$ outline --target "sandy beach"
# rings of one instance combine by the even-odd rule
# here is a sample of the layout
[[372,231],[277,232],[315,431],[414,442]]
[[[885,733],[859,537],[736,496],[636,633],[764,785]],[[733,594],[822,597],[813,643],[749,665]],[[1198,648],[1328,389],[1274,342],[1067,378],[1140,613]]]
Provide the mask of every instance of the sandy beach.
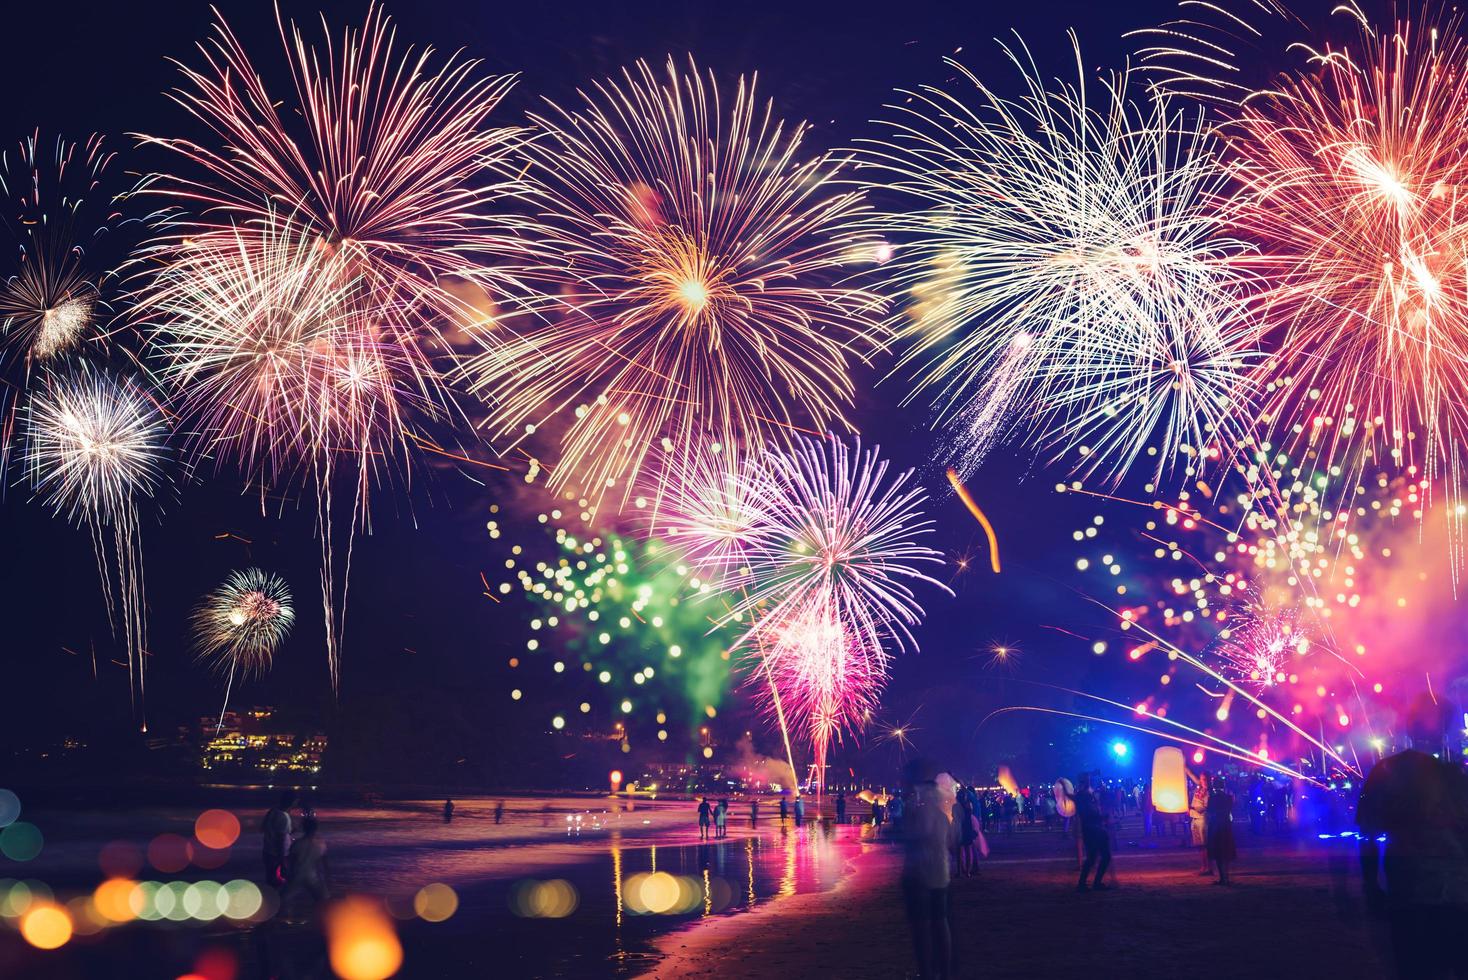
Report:
[[[1196,852],[1180,850],[1172,840],[1150,848],[1121,842],[1117,852],[1118,890],[1108,893],[1076,894],[1073,859],[1065,857],[1066,842],[1047,832],[1025,832],[993,839],[994,854],[977,877],[954,881],[952,892],[956,977],[1031,977],[1089,973],[1144,978],[1274,976],[1360,978],[1389,976],[1376,928],[1362,915],[1354,849],[1286,839],[1243,840],[1236,884],[1224,889],[1197,875]],[[833,890],[781,899],[743,915],[698,923],[657,942],[663,959],[643,975],[649,978],[796,977],[838,973],[880,978],[913,976],[907,929],[896,887],[901,855],[896,845],[880,845],[852,859],[851,874]]]

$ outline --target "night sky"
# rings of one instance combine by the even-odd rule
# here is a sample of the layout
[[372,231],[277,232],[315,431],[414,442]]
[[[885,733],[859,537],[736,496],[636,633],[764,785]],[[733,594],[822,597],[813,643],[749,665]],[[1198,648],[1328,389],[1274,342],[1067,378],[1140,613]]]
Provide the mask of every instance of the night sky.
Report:
[[[255,563],[287,577],[296,592],[298,623],[269,677],[236,694],[235,704],[267,703],[329,726],[370,725],[391,740],[452,720],[456,741],[438,754],[512,754],[512,738],[544,732],[550,711],[573,699],[550,685],[513,680],[505,660],[524,649],[526,606],[513,595],[499,606],[482,597],[479,573],[499,560],[484,529],[491,503],[510,504],[523,490],[471,470],[436,464],[419,472],[412,493],[378,498],[371,535],[359,538],[353,558],[340,702],[333,703],[325,662],[310,498],[286,502],[283,514],[262,517],[259,498],[244,495],[232,470],[183,479],[143,521],[150,634],[147,709],[152,730],[163,731],[218,709],[222,685],[192,659],[185,625],[190,607],[233,568]],[[993,39],[1018,30],[1048,73],[1074,76],[1066,28],[1077,31],[1089,67],[1117,66],[1127,54],[1123,33],[1170,17],[1172,0],[1118,4],[1048,0],[1026,3],[527,3],[416,0],[388,5],[403,41],[465,50],[490,72],[522,74],[495,120],[513,125],[544,96],[559,99],[639,58],[693,55],[725,79],[753,70],[779,115],[813,122],[810,148],[841,147],[866,134],[894,88],[944,81],[943,56],[954,55],[1003,93],[1017,80]],[[945,488],[921,407],[897,408],[903,385],[881,382],[888,365],[880,362],[859,381],[856,422],[900,467],[916,466],[931,491],[938,548],[981,559],[953,579],[956,599],[930,594],[918,653],[897,660],[885,699],[890,719],[916,718],[920,750],[958,766],[981,765],[1022,741],[1055,739],[1058,727],[1033,716],[975,732],[980,717],[1001,702],[1064,703],[1024,682],[1037,679],[1115,693],[1145,685],[1114,658],[1093,657],[1088,642],[1044,627],[1057,626],[1088,636],[1100,619],[1072,585],[1072,531],[1094,508],[1052,493],[1061,474],[1024,449],[996,453],[969,485],[998,529],[1006,567],[997,578],[984,567],[982,531]],[[168,164],[158,154],[133,150],[128,134],[191,135],[187,117],[161,93],[179,81],[170,57],[198,63],[191,46],[210,31],[211,10],[199,4],[28,3],[6,13],[7,43],[0,61],[0,142],[9,147],[38,126],[44,137],[104,134],[130,171]],[[134,738],[120,653],[108,633],[88,535],[47,514],[11,472],[0,513],[0,740],[16,745],[76,732],[94,740]],[[230,1],[219,8],[267,74],[280,47],[269,6],[258,0]],[[286,1],[284,14],[309,23],[322,8],[334,31],[361,23],[366,4]],[[1012,674],[985,670],[986,648],[998,640],[1019,647],[1024,656]],[[725,735],[759,724],[735,708],[717,720]],[[512,504],[504,523],[534,518]],[[527,699],[512,705],[506,691],[524,685]],[[773,753],[774,738],[760,729],[759,746]]]

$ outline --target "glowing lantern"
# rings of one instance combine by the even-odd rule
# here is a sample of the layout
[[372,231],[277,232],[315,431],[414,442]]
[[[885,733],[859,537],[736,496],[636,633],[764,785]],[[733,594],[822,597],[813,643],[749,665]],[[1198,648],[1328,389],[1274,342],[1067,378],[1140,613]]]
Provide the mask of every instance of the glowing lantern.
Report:
[[1154,807],[1159,813],[1178,814],[1187,812],[1189,799],[1186,766],[1182,751],[1174,746],[1163,746],[1154,751],[1151,794]]
[[1064,818],[1069,818],[1074,816],[1076,812],[1076,804],[1074,798],[1074,785],[1067,779],[1062,777],[1055,782],[1052,790],[1057,806],[1057,813]]
[[612,770],[609,775],[609,780],[612,794],[616,794],[623,780],[623,773],[619,770]]

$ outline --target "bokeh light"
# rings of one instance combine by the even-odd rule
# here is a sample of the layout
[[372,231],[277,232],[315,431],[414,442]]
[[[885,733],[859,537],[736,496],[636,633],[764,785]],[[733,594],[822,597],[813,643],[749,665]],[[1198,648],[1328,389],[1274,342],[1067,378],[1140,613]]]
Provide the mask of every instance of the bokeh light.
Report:
[[18,819],[21,811],[21,804],[17,794],[7,789],[0,788],[0,828],[8,827]]
[[114,923],[123,923],[138,917],[129,900],[138,883],[126,878],[110,878],[98,885],[93,895],[93,903],[98,912],[107,920]]
[[414,897],[414,910],[418,917],[430,922],[442,922],[453,916],[459,905],[458,896],[451,886],[441,883],[432,883],[419,890]]
[[525,879],[516,883],[510,893],[510,908],[515,915],[528,918],[563,918],[573,913],[579,904],[579,896],[575,888],[570,882],[560,879],[541,881],[533,879]]
[[71,939],[73,932],[73,923],[70,915],[65,908],[48,902],[33,905],[22,918],[20,927],[22,935],[28,943],[38,948],[47,950],[59,948],[64,945]]
[[359,897],[350,897],[330,907],[326,921],[330,967],[344,980],[384,980],[397,972],[402,965],[403,955],[393,922],[379,902]]
[[191,860],[192,852],[190,841],[176,834],[167,833],[156,836],[149,844],[147,850],[148,861],[155,869],[166,874],[178,873],[187,867]]
[[202,812],[195,822],[195,839],[207,849],[221,850],[231,847],[238,839],[240,832],[240,823],[233,813],[220,809],[211,809]]
[[30,861],[39,855],[43,847],[43,838],[39,828],[32,824],[22,821],[14,821],[0,831],[0,854],[13,861],[20,862]]

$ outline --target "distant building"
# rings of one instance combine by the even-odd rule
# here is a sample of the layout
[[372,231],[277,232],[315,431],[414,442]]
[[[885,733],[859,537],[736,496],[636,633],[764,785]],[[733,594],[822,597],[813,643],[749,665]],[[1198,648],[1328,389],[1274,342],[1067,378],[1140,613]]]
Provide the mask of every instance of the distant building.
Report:
[[223,715],[201,718],[199,725],[200,769],[223,774],[233,772],[256,774],[295,774],[313,776],[320,773],[328,742],[326,734],[316,732],[301,734],[287,730],[276,720],[274,708],[257,706],[243,711],[225,711]]

